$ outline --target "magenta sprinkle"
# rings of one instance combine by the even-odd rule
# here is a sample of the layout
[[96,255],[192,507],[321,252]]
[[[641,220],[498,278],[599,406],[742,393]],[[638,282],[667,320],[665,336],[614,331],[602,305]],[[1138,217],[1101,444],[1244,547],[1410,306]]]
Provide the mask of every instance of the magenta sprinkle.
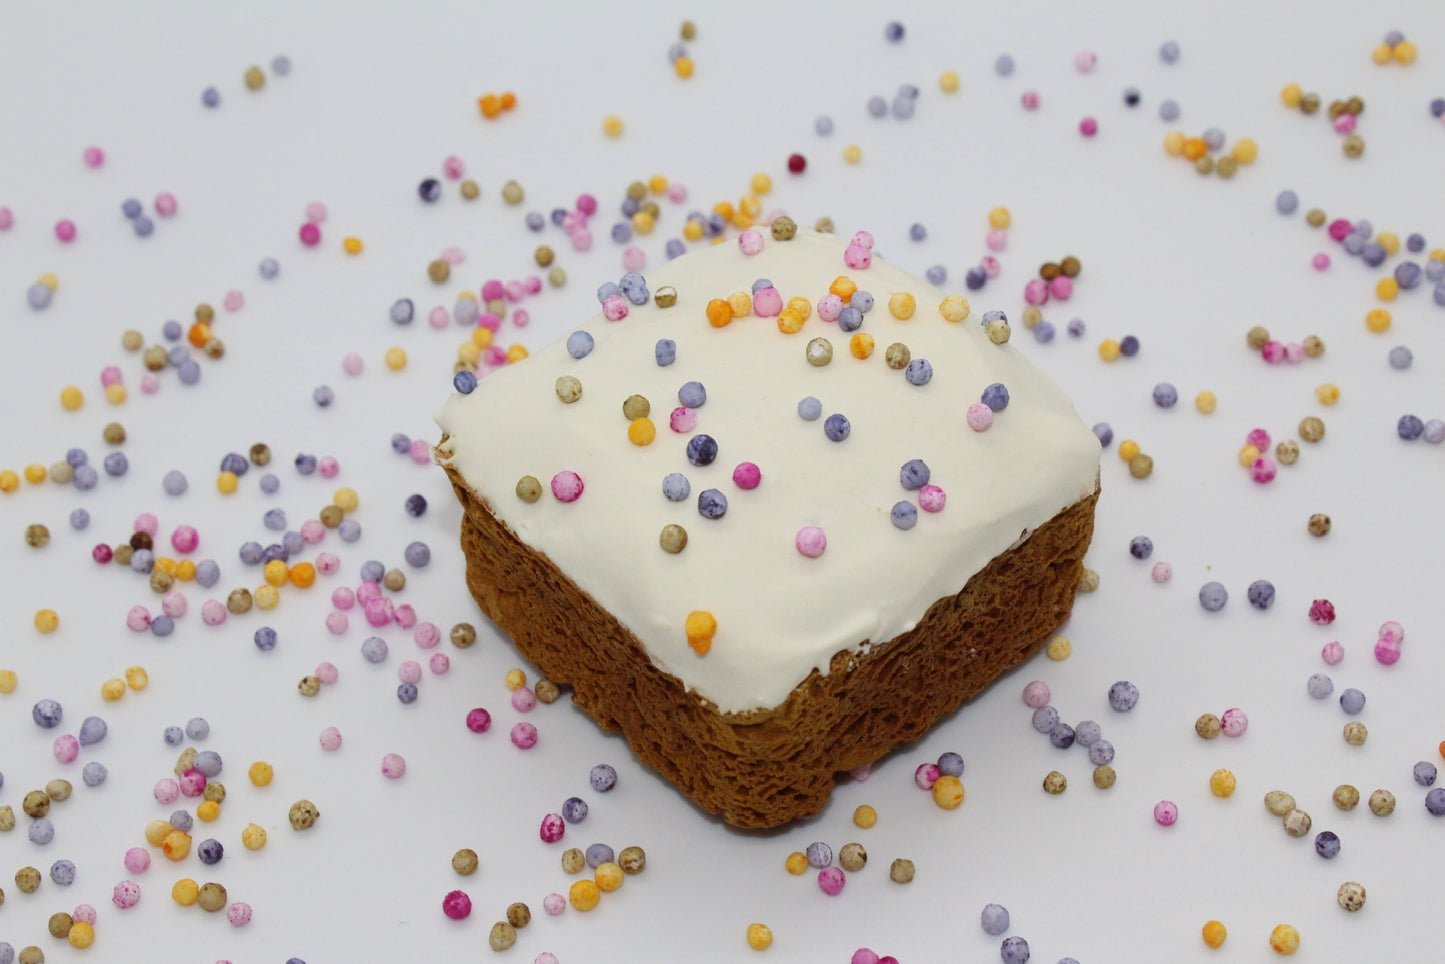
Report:
[[1378,662],[1385,665],[1392,665],[1399,660],[1401,653],[1400,643],[1390,639],[1381,638],[1375,645],[1374,653]]
[[472,910],[472,903],[470,897],[462,891],[454,890],[445,895],[442,904],[443,911],[449,919],[460,920],[469,916]]
[[539,832],[541,840],[547,843],[553,843],[561,840],[565,832],[565,822],[560,814],[554,813],[547,813],[542,820]]
[[565,470],[556,474],[551,481],[551,489],[554,496],[559,502],[568,503],[576,501],[582,494],[584,487],[583,481],[574,471]]
[[1156,804],[1153,811],[1156,822],[1162,826],[1171,826],[1178,820],[1179,812],[1177,805],[1171,801],[1165,800]]
[[319,244],[321,240],[321,231],[318,225],[314,222],[307,222],[300,227],[299,232],[299,237],[302,243],[309,247],[315,246]]
[[915,784],[922,790],[930,790],[941,775],[941,771],[935,763],[925,763],[917,767],[914,774]]
[[818,875],[818,885],[823,892],[830,896],[836,896],[842,892],[846,883],[846,875],[840,867],[828,867],[821,870]]
[[755,463],[749,462],[743,462],[736,466],[732,474],[733,483],[745,490],[755,489],[760,484],[761,476],[760,468]]
[[491,727],[491,715],[486,709],[478,707],[470,710],[467,714],[465,722],[468,729],[475,733],[485,732]]
[[1336,618],[1335,607],[1328,599],[1317,599],[1312,602],[1309,611],[1309,618],[1312,623],[1323,626],[1331,624]]

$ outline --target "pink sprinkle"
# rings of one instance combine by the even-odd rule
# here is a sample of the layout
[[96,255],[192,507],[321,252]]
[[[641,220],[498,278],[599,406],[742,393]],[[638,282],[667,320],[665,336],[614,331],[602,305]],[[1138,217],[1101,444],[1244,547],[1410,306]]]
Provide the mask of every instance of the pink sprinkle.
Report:
[[853,237],[850,243],[871,251],[875,244],[875,239],[871,232],[864,230],[859,230]]
[[355,604],[356,594],[349,587],[341,587],[333,591],[331,598],[332,605],[339,610],[346,610],[351,608]]
[[1040,94],[1035,90],[1027,90],[1021,96],[1021,103],[1024,109],[1032,111],[1038,108],[1040,101]]
[[151,621],[151,617],[145,606],[136,605],[129,610],[126,617],[127,628],[137,632],[143,631],[149,628]]
[[1262,358],[1268,363],[1273,364],[1277,364],[1283,361],[1285,357],[1285,347],[1283,343],[1271,340],[1266,342],[1261,349]]
[[1250,473],[1253,481],[1263,484],[1271,481],[1277,476],[1277,466],[1273,459],[1262,455],[1255,458],[1251,464]]
[[98,147],[92,146],[83,150],[83,160],[86,165],[92,169],[101,167],[104,163],[105,157],[104,151]]
[[1040,305],[1046,303],[1049,297],[1049,284],[1040,278],[1035,278],[1027,282],[1024,289],[1024,296],[1027,303],[1034,305]]
[[124,880],[117,884],[113,890],[112,901],[119,909],[127,909],[134,906],[140,900],[140,887],[132,881]]
[[142,375],[140,386],[142,393],[147,395],[154,394],[159,390],[160,384],[158,376],[155,373],[147,372]]
[[328,614],[325,620],[325,624],[328,631],[334,635],[341,635],[345,633],[349,627],[349,619],[345,612],[335,610]]
[[313,247],[319,244],[321,240],[321,232],[319,226],[314,222],[309,221],[302,225],[298,232],[301,242],[308,247]]
[[186,597],[179,590],[173,590],[162,596],[162,607],[165,614],[173,618],[179,618],[185,615],[188,606]]
[[914,775],[915,784],[922,790],[930,790],[941,775],[941,771],[935,763],[925,763],[916,768]]
[[65,734],[56,738],[53,744],[53,753],[58,762],[65,764],[71,763],[78,757],[80,746],[78,739],[74,736],[69,734]]
[[414,463],[421,464],[428,464],[432,461],[432,456],[430,444],[425,439],[419,439],[413,442],[409,450],[409,454]]
[[445,675],[449,672],[450,666],[450,658],[444,653],[434,653],[430,658],[428,662],[428,669],[435,675]]
[[1155,583],[1163,584],[1171,580],[1173,572],[1171,563],[1160,561],[1155,564],[1151,571],[1151,577]]
[[333,478],[339,473],[339,464],[336,458],[331,456],[324,456],[318,462],[318,471],[321,476],[328,479]]
[[1356,115],[1348,113],[1343,113],[1336,118],[1334,125],[1334,129],[1339,134],[1346,135],[1351,133],[1355,130],[1357,123]]
[[76,922],[81,922],[93,925],[97,919],[97,914],[95,909],[92,905],[86,904],[79,904],[72,913],[72,920]]
[[[404,629],[411,629],[417,625],[417,617],[413,606],[409,604],[403,604],[396,607],[393,614],[393,618],[396,623]],[[420,645],[420,638],[418,642]]]
[[364,361],[361,355],[352,351],[343,358],[343,369],[346,374],[354,376],[362,373],[364,366]]
[[941,511],[946,503],[946,492],[940,487],[929,483],[918,490],[919,506],[929,513]]
[[402,663],[398,670],[398,677],[402,682],[414,684],[418,683],[422,677],[422,672],[419,662],[408,660]]
[[1388,640],[1398,643],[1403,643],[1404,635],[1404,628],[1399,622],[1393,621],[1387,621],[1380,626],[1378,636],[1379,640]]
[[858,782],[866,782],[871,775],[871,764],[866,764],[848,771],[850,778]]
[[760,468],[755,463],[749,462],[742,462],[737,465],[732,474],[733,482],[739,487],[746,490],[755,489],[760,484],[761,476]]
[[619,295],[611,295],[602,302],[603,313],[608,321],[616,322],[626,318],[630,312],[626,299]]
[[820,298],[815,306],[820,319],[826,322],[835,322],[845,305],[841,297],[835,294],[830,293]]
[[1006,230],[994,228],[989,230],[986,234],[985,239],[986,246],[992,251],[999,252],[1005,250],[1007,242],[1007,234]]
[[340,562],[339,558],[336,554],[329,552],[322,552],[316,557],[314,565],[318,573],[325,575],[331,575],[339,570]]
[[203,622],[207,625],[214,626],[225,622],[228,616],[226,606],[217,600],[212,599],[206,601],[201,608],[201,615]]
[[[124,859],[124,865],[129,872],[136,874],[142,873],[149,868],[151,861],[148,851],[140,847],[132,847],[125,852]],[[161,802],[167,804],[174,801],[174,797],[170,800]]]
[[384,626],[393,621],[394,615],[394,609],[392,603],[388,600],[381,597],[367,600],[363,606],[363,610],[368,623],[375,627]]
[[514,326],[518,328],[526,327],[530,322],[530,314],[526,309],[518,308],[512,314],[512,321]]
[[998,277],[1001,272],[1001,264],[995,257],[985,255],[980,261],[980,265],[984,270],[988,278],[993,279]]
[[510,302],[516,302],[521,300],[525,294],[525,287],[519,280],[513,280],[506,283],[504,291],[506,300]]
[[827,541],[823,528],[815,526],[807,526],[800,529],[795,538],[795,543],[798,553],[810,558],[816,558],[822,555],[826,548]]
[[569,503],[577,500],[583,492],[584,486],[582,479],[574,472],[567,469],[554,475],[551,481],[551,488],[554,496],[559,502]]
[[336,683],[339,677],[339,669],[332,663],[325,661],[319,664],[314,674],[322,684],[330,685]]
[[499,330],[502,319],[500,315],[492,312],[483,312],[478,319],[478,326],[495,332]]
[[320,224],[327,219],[328,213],[326,205],[321,202],[309,202],[305,208],[305,217],[308,222],[316,224]]
[[328,726],[321,731],[319,737],[319,741],[322,748],[326,751],[331,752],[339,749],[343,742],[341,733],[335,726]]
[[384,754],[381,767],[383,776],[393,780],[398,779],[406,773],[406,761],[401,755],[393,753]]
[[252,908],[248,903],[238,901],[230,904],[227,910],[227,919],[234,927],[242,927],[249,923],[253,914]]
[[596,212],[598,205],[596,198],[592,194],[585,193],[578,196],[576,203],[577,210],[584,216],[589,216]]
[[538,737],[537,727],[529,723],[519,722],[512,728],[510,734],[511,742],[519,748],[524,750],[532,748],[536,744]]
[[439,258],[450,265],[459,265],[465,262],[466,258],[465,252],[460,248],[453,246],[445,249],[440,253]]
[[560,964],[559,959],[553,953],[544,951],[534,958],[533,964]]
[[587,222],[587,217],[582,214],[575,212],[571,212],[564,216],[561,226],[565,232],[571,235],[586,228]]
[[1078,72],[1083,73],[1088,73],[1092,71],[1096,65],[1097,61],[1097,56],[1093,51],[1085,50],[1077,53],[1074,59],[1074,64]]
[[482,300],[486,302],[501,300],[505,297],[505,286],[502,281],[495,279],[485,281],[480,290]]
[[543,903],[544,910],[551,916],[555,916],[561,914],[565,909],[567,905],[567,899],[560,894],[556,893],[551,893],[544,898]]
[[525,290],[528,295],[537,295],[542,289],[542,280],[540,276],[534,275],[530,275],[524,281],[524,286]]
[[0,207],[0,230],[8,230],[14,225],[14,218],[12,210],[7,207]]
[[175,551],[182,554],[186,554],[192,552],[198,547],[199,537],[197,530],[193,527],[188,525],[181,525],[174,530],[171,536],[171,543]]
[[1328,599],[1317,599],[1312,602],[1309,611],[1309,620],[1316,625],[1328,625],[1334,621],[1336,617],[1335,607]]
[[1096,119],[1092,117],[1085,117],[1080,121],[1079,128],[1081,134],[1086,137],[1094,137],[1098,131],[1098,123]]
[[590,232],[584,229],[578,229],[570,234],[570,240],[575,251],[584,252],[591,248],[593,242],[593,238]]
[[530,712],[537,704],[537,698],[533,690],[525,686],[521,686],[512,692],[511,703],[514,709],[521,713]]
[[1255,428],[1249,432],[1246,438],[1246,444],[1250,445],[1262,451],[1267,450],[1271,444],[1271,438],[1268,432],[1262,428]]
[[56,223],[54,230],[57,238],[64,243],[69,243],[74,240],[77,234],[77,228],[74,222],[69,219],[62,219]]
[[1176,804],[1165,799],[1154,806],[1154,818],[1159,825],[1166,826],[1171,826],[1178,820],[1179,812]]
[[1401,655],[1401,647],[1399,642],[1382,638],[1375,643],[1374,652],[1377,661],[1385,665],[1392,665],[1398,661]]
[[753,296],[753,312],[759,317],[775,317],[782,311],[783,303],[781,295],[774,286],[769,285],[758,290]]
[[491,715],[486,709],[478,707],[470,710],[466,717],[466,726],[471,732],[478,733],[486,732],[490,728],[491,722]]
[[989,406],[981,402],[975,402],[967,408],[966,419],[970,428],[977,432],[984,432],[992,425],[994,413]]
[[442,171],[447,178],[454,180],[461,178],[465,172],[465,164],[463,160],[455,155],[449,155],[442,163]]
[[1042,681],[1034,680],[1025,685],[1023,692],[1023,700],[1028,707],[1036,709],[1049,704],[1051,697],[1050,687]]
[[422,622],[417,625],[413,635],[414,640],[418,646],[424,649],[430,649],[436,647],[440,641],[441,635],[439,628],[432,622]]
[[162,192],[155,197],[154,202],[154,206],[157,213],[160,217],[169,218],[175,215],[178,209],[178,204],[174,195],[168,192]]
[[1060,300],[1068,300],[1072,294],[1073,286],[1073,281],[1070,277],[1061,274],[1053,278],[1049,283],[1050,293],[1053,298]]
[[666,192],[669,200],[674,203],[682,203],[688,198],[688,191],[684,184],[674,182],[669,184]]
[[678,433],[686,433],[692,431],[697,421],[697,414],[696,410],[680,405],[671,412],[669,422],[671,429]]
[[199,796],[204,792],[207,781],[205,774],[195,768],[184,771],[179,778],[179,788],[182,795],[193,798]]
[[441,306],[431,308],[428,318],[430,326],[436,329],[442,329],[447,327],[450,322],[450,315],[447,309]]
[[868,948],[860,948],[855,951],[850,960],[850,964],[880,964],[881,960],[877,953]]
[[871,264],[871,253],[867,248],[852,242],[845,250],[844,257],[845,264],[850,268],[858,270],[867,269]]
[[[494,369],[505,366],[508,362],[506,351],[498,345],[493,345],[484,350],[483,355],[483,362],[488,366]],[[482,369],[479,366],[479,375]]]
[[1328,269],[1331,263],[1331,259],[1327,253],[1321,252],[1314,255],[1311,263],[1315,270],[1319,271],[1323,271]]
[[449,919],[460,920],[469,916],[472,910],[472,903],[470,897],[462,891],[454,890],[444,896],[442,906],[444,913]]
[[154,785],[153,792],[154,798],[163,805],[170,805],[178,799],[180,794],[180,787],[176,780],[169,778],[163,778]]
[[240,290],[232,289],[227,292],[223,298],[223,307],[229,312],[235,312],[240,310],[244,305],[245,300],[244,295]]
[[842,892],[846,883],[846,875],[840,867],[828,867],[820,870],[817,878],[820,889],[829,896],[836,896]]
[[625,271],[642,271],[646,263],[646,257],[642,249],[635,247],[630,247],[624,250],[622,258],[622,264]]
[[356,600],[364,605],[371,600],[381,598],[382,592],[379,583],[372,581],[366,581],[361,584],[356,591]]
[[1302,345],[1297,342],[1290,342],[1285,345],[1285,362],[1292,364],[1298,364],[1304,359],[1304,351]]
[[144,532],[154,538],[158,532],[159,526],[158,518],[150,513],[142,513],[137,515],[133,523],[133,530],[139,532]]
[[123,380],[123,376],[119,367],[111,365],[102,369],[100,379],[103,386],[108,387],[114,384],[122,384]]
[[740,250],[744,255],[753,256],[761,253],[764,247],[764,240],[761,232],[750,228],[740,233],[737,240]]
[[1236,737],[1243,735],[1248,726],[1248,718],[1244,711],[1238,708],[1229,708],[1221,716],[1221,731],[1225,736]]

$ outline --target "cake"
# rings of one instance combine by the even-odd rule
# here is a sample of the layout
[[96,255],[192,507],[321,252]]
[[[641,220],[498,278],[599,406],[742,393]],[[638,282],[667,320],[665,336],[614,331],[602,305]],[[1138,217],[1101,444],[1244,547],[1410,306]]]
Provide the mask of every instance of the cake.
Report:
[[874,255],[866,232],[848,240],[775,222],[773,232],[752,230],[599,290],[603,311],[568,336],[463,388],[440,409],[437,455],[460,499],[467,585],[484,613],[604,728],[622,731],[635,753],[703,809],[740,828],[769,828],[822,810],[840,772],[861,768],[913,738],[1037,650],[1068,616],[1092,532],[1101,446],[1060,388],[1010,344],[1002,312],[984,314]]

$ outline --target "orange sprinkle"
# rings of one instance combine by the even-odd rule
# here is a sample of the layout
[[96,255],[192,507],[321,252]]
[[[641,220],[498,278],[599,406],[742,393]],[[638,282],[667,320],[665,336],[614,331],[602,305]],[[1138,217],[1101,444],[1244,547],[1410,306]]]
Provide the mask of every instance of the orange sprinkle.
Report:
[[307,588],[315,582],[316,572],[314,565],[308,562],[301,562],[290,568],[288,575],[290,582],[300,588]]
[[866,359],[874,352],[875,341],[872,336],[864,332],[857,332],[850,340],[850,351],[855,358]]
[[511,91],[504,91],[500,97],[500,108],[505,111],[513,109],[516,105],[517,101],[517,97],[515,93]]
[[785,334],[794,334],[801,330],[806,320],[806,316],[790,306],[782,310],[777,317],[777,323],[779,330]]
[[480,97],[478,101],[478,107],[483,116],[488,119],[493,119],[499,115],[502,109],[502,100],[498,95],[491,93],[487,93]]
[[211,340],[212,336],[210,325],[204,322],[195,322],[191,326],[188,332],[188,341],[195,347],[202,348]]
[[1196,137],[1185,139],[1183,148],[1183,152],[1186,157],[1191,160],[1197,160],[1206,154],[1208,148],[1207,144],[1202,138]]
[[829,292],[839,297],[846,304],[850,303],[852,295],[858,290],[857,284],[850,278],[846,276],[838,276],[829,286]]
[[710,324],[716,328],[726,327],[733,319],[734,313],[732,305],[725,299],[711,299],[706,306],[706,315]]

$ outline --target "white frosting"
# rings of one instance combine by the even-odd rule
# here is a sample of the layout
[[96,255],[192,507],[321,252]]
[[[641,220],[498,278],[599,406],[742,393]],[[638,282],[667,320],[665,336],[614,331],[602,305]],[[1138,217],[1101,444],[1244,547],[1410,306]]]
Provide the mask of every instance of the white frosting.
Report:
[[[436,418],[447,438],[441,453],[523,543],[544,554],[641,641],[654,663],[725,713],[775,707],[815,669],[827,674],[833,654],[892,639],[913,627],[937,599],[957,593],[972,575],[1030,531],[1095,489],[1101,447],[1062,391],[1012,346],[990,343],[975,312],[959,324],[940,317],[941,291],[877,258],[863,271],[845,266],[843,240],[804,230],[791,242],[774,241],[765,231],[766,247],[750,258],[732,241],[687,254],[647,274],[648,289],[676,288],[675,307],[637,306],[619,323],[597,315],[582,327],[595,337],[595,349],[584,359],[571,358],[563,339],[482,379],[473,393],[451,397]],[[748,315],[716,329],[704,317],[706,304],[768,278],[786,301],[800,295],[815,305],[841,274],[877,299],[860,330],[874,336],[877,349],[864,361],[849,354],[849,335],[814,312],[799,333],[783,334],[773,319]],[[920,512],[912,530],[899,530],[889,519],[894,502],[919,499],[900,484],[900,467],[922,458],[948,497],[942,512]],[[994,381],[1006,385],[1011,401],[984,433],[971,430],[963,414]],[[681,385],[701,381],[708,393],[692,433],[676,434],[668,427]],[[629,441],[622,403],[633,393],[649,398],[657,440],[642,448]],[[896,341],[934,366],[932,381],[917,387],[884,363],[884,351]],[[691,610],[710,610],[719,624],[709,652],[699,656],[687,642],[683,623]],[[553,498],[548,482],[564,469],[580,474],[586,491],[571,504]],[[715,463],[697,468],[684,455],[690,436],[711,435],[720,447]],[[804,525],[824,528],[828,547],[817,559],[802,556],[794,538]],[[727,495],[727,515],[711,521],[697,512],[697,494],[712,487]],[[669,522],[685,527],[689,539],[683,552],[671,555],[659,546],[659,532]],[[807,342],[820,335],[832,341],[833,362],[821,368],[804,361]],[[691,497],[672,503],[662,495],[662,479],[676,471],[691,482]],[[901,290],[914,294],[918,311],[906,322],[891,317],[888,298]],[[745,460],[761,467],[762,484],[747,491],[732,483],[733,468]],[[555,394],[555,380],[566,373],[582,381],[582,398],[568,405]],[[823,421],[834,412],[848,417],[852,434],[840,443],[827,439]],[[529,505],[515,495],[515,485],[526,474],[542,481],[543,498]],[[810,394],[822,401],[823,417],[810,422],[797,415],[797,403]],[[677,342],[675,364],[657,365],[654,344],[664,337]]]

